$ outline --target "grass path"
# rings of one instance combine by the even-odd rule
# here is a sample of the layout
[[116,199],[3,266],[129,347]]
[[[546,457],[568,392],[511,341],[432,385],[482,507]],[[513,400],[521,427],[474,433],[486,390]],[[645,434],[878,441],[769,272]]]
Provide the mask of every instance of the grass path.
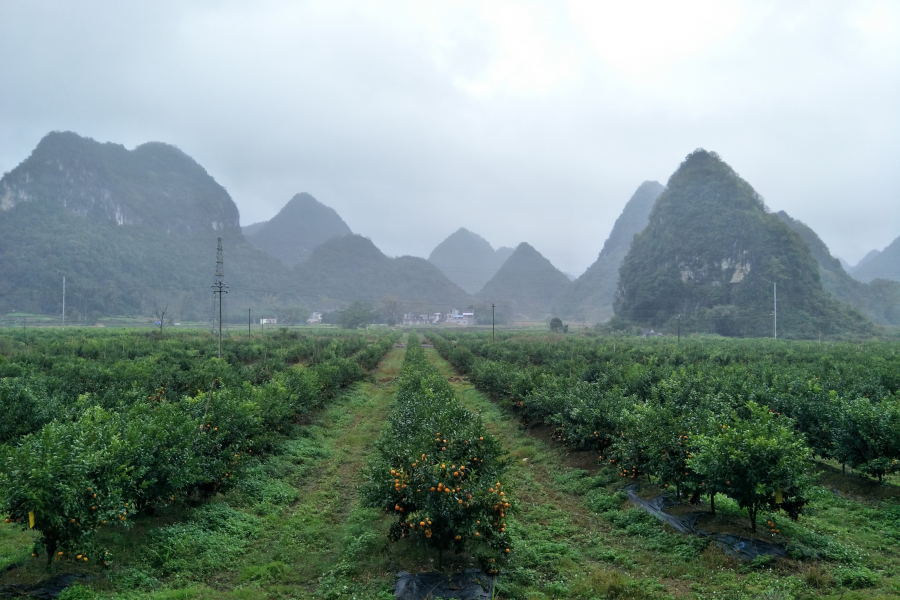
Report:
[[[517,418],[481,394],[433,349],[427,349],[427,355],[452,384],[466,407],[481,414],[490,432],[501,440],[511,455],[507,487],[518,504],[510,527],[516,538],[517,555],[511,564],[509,578],[513,596],[531,599],[613,597],[644,598],[718,598],[793,597],[803,597],[804,584],[793,565],[769,565],[769,569],[755,569],[735,563],[698,538],[674,533],[625,501],[619,480],[608,470],[596,471],[594,459],[585,453],[569,451],[566,447],[523,428]],[[790,593],[778,597],[779,589]]]
[[[440,371],[448,378],[466,407],[482,416],[489,431],[500,439],[510,453],[510,468],[507,478],[511,495],[517,502],[515,518],[519,550],[513,568],[526,572],[512,574],[535,582],[524,590],[530,598],[588,597],[589,590],[609,594],[627,592],[627,597],[666,597],[656,578],[646,580],[639,561],[643,558],[633,544],[613,539],[614,529],[610,523],[588,508],[584,501],[584,483],[591,480],[586,471],[566,463],[569,455],[565,447],[525,433],[517,418],[493,403],[463,378],[432,348],[426,353]],[[624,502],[613,496],[610,501],[619,506]]]
[[[224,598],[256,599],[269,598],[391,598],[392,572],[384,558],[387,522],[378,511],[359,507],[358,486],[366,481],[365,464],[386,422],[394,397],[394,381],[402,364],[405,350],[394,348],[386,355],[368,381],[358,383],[300,426],[283,442],[279,451],[251,470],[232,493],[184,513],[173,526],[155,528],[152,522],[145,523],[147,535],[123,554],[108,581],[93,585],[103,598],[203,599]],[[126,548],[133,531],[123,533],[117,542]]]

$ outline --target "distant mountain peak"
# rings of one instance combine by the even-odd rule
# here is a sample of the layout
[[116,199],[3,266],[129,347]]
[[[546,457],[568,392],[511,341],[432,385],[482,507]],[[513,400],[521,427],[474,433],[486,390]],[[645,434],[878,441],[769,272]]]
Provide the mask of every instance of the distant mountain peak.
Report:
[[802,221],[792,218],[783,211],[778,211],[777,216],[781,219],[803,239],[819,266],[819,272],[823,287],[835,297],[853,306],[877,323],[891,325],[900,325],[900,282],[883,280],[871,283],[864,283],[851,277],[840,259],[833,257],[827,247],[818,235]]
[[619,268],[631,245],[634,236],[645,228],[649,220],[649,216],[656,200],[665,188],[656,181],[645,181],[640,185],[626,204],[613,226],[596,261],[561,294],[559,301],[561,313],[573,319],[590,322],[602,322],[613,316],[613,303],[618,284]]
[[872,250],[852,270],[853,277],[862,281],[868,282],[878,279],[887,279],[900,281],[900,236],[881,251]]
[[489,242],[479,235],[461,226],[437,246],[429,256],[428,261],[435,265],[452,281],[470,293],[476,293],[493,276],[513,251],[508,248],[500,248],[495,251]]
[[236,206],[226,191],[192,158],[174,146],[160,142],[145,143],[129,151],[121,144],[101,143],[75,133],[54,131],[42,138],[30,156],[5,176],[0,183],[0,210],[6,211],[23,202],[36,202],[70,211],[96,221],[108,221],[121,226],[149,226],[163,231],[184,230],[203,230],[236,232],[239,226],[239,214]]
[[352,234],[351,230],[335,210],[323,204],[308,193],[304,192],[294,195],[271,220],[245,228],[245,235],[252,244],[278,259],[287,266],[291,267],[309,258],[315,248],[329,239]]
[[357,234],[330,238],[315,249],[309,259],[295,266],[292,273],[305,301],[319,308],[332,308],[357,300],[376,304],[388,297],[395,298],[407,308],[429,313],[440,312],[470,304],[472,298],[442,274],[434,265],[421,258],[405,256],[390,259],[369,239]]
[[543,319],[553,311],[556,298],[570,283],[569,278],[552,264],[548,259],[527,242],[521,242],[512,254],[476,296],[485,302],[506,303],[512,305],[517,313],[532,319]]

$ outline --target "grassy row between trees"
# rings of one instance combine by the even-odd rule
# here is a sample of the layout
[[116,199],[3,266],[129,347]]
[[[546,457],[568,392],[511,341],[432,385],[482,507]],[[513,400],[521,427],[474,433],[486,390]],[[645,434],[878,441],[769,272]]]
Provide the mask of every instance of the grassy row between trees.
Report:
[[[43,352],[0,357],[0,403],[4,444],[0,445],[0,516],[40,533],[32,556],[46,551],[48,565],[59,559],[112,562],[110,553],[96,544],[97,532],[112,525],[127,526],[135,514],[192,499],[202,499],[232,487],[249,465],[273,450],[282,429],[362,376],[391,348],[398,334],[377,338],[330,339],[324,344],[298,337],[285,342],[280,359],[269,360],[267,347],[262,347],[261,365],[252,363],[255,353],[251,345],[240,352],[235,346],[227,359],[207,358],[211,339],[148,341],[131,347],[138,355],[127,361],[127,345],[110,344],[108,339],[59,333],[56,339],[48,339]],[[286,359],[305,357],[314,365],[289,369]]]
[[[596,451],[602,461],[617,468],[622,478],[636,479],[645,474],[663,488],[673,487],[677,496],[708,496],[714,512],[716,493],[725,494],[746,510],[753,532],[761,510],[783,510],[794,520],[807,502],[812,481],[808,463],[813,454],[841,460],[866,473],[881,477],[900,469],[900,399],[895,390],[883,389],[895,381],[865,382],[871,387],[881,386],[884,399],[846,398],[833,390],[814,398],[759,389],[747,369],[715,365],[665,365],[666,349],[661,346],[647,353],[637,352],[645,364],[611,357],[603,361],[591,346],[548,349],[546,342],[532,344],[544,367],[535,367],[523,352],[517,363],[479,358],[476,353],[491,354],[482,338],[464,335],[454,343],[444,337],[431,335],[437,350],[455,366],[467,373],[478,388],[497,399],[504,400],[528,422],[543,422],[553,427],[553,436],[572,447]],[[822,391],[814,379],[804,386],[789,385],[818,395]],[[578,350],[595,353],[583,364],[574,359]],[[847,381],[850,390],[864,383]]]

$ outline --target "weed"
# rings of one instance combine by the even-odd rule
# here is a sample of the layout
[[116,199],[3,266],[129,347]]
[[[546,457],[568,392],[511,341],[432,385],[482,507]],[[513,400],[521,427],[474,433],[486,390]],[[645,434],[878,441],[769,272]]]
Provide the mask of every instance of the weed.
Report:
[[842,567],[835,570],[835,577],[840,585],[852,589],[861,589],[874,587],[878,584],[879,576],[867,568],[862,566],[857,567]]

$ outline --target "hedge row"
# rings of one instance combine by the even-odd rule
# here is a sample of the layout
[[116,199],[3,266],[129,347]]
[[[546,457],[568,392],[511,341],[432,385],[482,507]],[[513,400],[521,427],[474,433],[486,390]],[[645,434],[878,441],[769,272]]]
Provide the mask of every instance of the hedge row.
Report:
[[[94,533],[106,526],[126,522],[138,512],[157,505],[178,502],[190,496],[205,497],[232,486],[247,461],[271,451],[280,431],[298,417],[335,395],[342,388],[365,375],[359,363],[372,364],[377,353],[384,354],[394,343],[396,336],[380,339],[359,358],[331,358],[312,366],[275,372],[266,384],[254,386],[249,382],[228,385],[213,376],[208,390],[152,394],[109,409],[93,401],[90,394],[81,395],[73,417],[54,420],[0,448],[0,513],[25,527],[32,526],[41,533],[34,552],[46,551],[49,563],[57,554],[67,552],[87,558],[109,560],[94,547]],[[191,365],[206,374],[229,371],[228,363],[213,358]]]
[[495,573],[510,552],[510,537],[506,530],[506,517],[512,505],[502,482],[506,464],[500,443],[486,431],[481,418],[463,407],[447,380],[428,361],[415,334],[411,334],[403,367],[397,382],[397,405],[392,414],[386,431],[378,442],[369,482],[364,492],[368,504],[392,514],[396,519],[390,530],[390,538],[395,541],[406,538],[438,551],[440,563],[444,551],[472,552],[486,572]]
[[759,510],[784,510],[795,519],[807,500],[806,496],[812,482],[807,463],[812,454],[802,435],[794,431],[794,421],[757,404],[719,395],[668,395],[663,402],[658,395],[643,400],[627,394],[623,387],[576,380],[533,369],[477,358],[463,347],[434,334],[430,338],[438,351],[459,368],[467,368],[471,382],[494,398],[506,401],[527,420],[552,424],[555,438],[569,445],[596,451],[601,461],[617,469],[621,477],[632,481],[646,474],[663,487],[672,486],[677,495],[708,496],[714,512],[716,493],[724,493],[746,508],[754,531]]

